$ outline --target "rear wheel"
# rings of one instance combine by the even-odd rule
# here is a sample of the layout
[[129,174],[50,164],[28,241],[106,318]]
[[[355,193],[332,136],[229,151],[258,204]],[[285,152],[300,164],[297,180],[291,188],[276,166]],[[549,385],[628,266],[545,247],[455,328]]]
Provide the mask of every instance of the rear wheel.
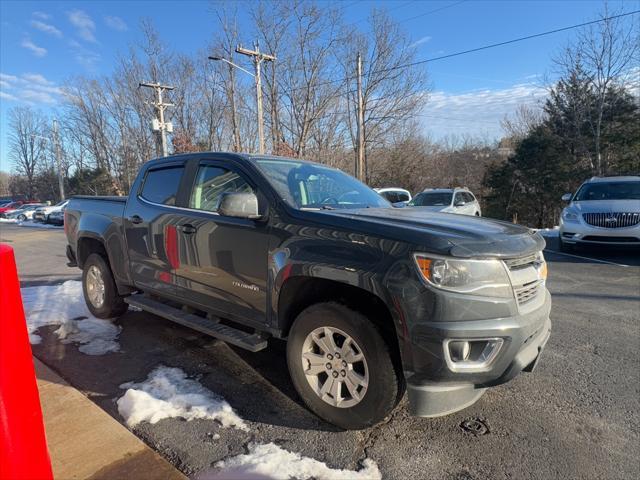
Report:
[[362,429],[380,422],[393,410],[400,398],[403,390],[403,380],[394,367],[391,351],[375,325],[363,315],[337,303],[320,303],[307,308],[297,318],[291,330],[287,346],[287,358],[289,370],[296,389],[308,407],[321,418],[344,429]]
[[85,301],[89,310],[95,317],[104,319],[117,317],[123,314],[127,310],[128,306],[124,301],[123,297],[118,294],[114,279],[110,267],[102,256],[96,253],[92,253],[85,261],[83,267],[83,290]]
[[20,221],[23,222],[27,219],[25,215],[23,214],[19,214],[17,218],[19,222]]

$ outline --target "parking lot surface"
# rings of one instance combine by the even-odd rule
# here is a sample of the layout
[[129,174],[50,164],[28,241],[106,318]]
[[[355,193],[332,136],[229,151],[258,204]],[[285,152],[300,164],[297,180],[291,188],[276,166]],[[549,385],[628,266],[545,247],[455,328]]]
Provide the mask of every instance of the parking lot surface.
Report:
[[[546,254],[549,266],[548,286],[553,296],[552,335],[536,372],[520,375],[508,384],[491,389],[474,405],[453,415],[435,419],[409,417],[405,399],[386,421],[372,429],[356,432],[342,432],[307,412],[294,390],[287,373],[284,343],[272,340],[268,349],[255,354],[240,350],[147,313],[130,311],[114,322],[122,328],[119,352],[98,356],[84,355],[75,344],[63,344],[53,333],[55,327],[40,328],[41,343],[33,346],[34,354],[121,423],[116,400],[123,395],[122,383],[143,381],[159,365],[181,368],[210,390],[224,397],[249,426],[247,430],[224,428],[212,420],[165,419],[153,424],[142,422],[132,431],[186,474],[193,476],[212,467],[216,462],[246,452],[248,444],[272,442],[285,449],[325,462],[329,467],[357,470],[366,458],[376,462],[385,479],[427,478],[434,479],[537,478],[638,478],[640,474],[640,259],[638,252],[577,252],[571,256],[557,252],[557,239],[549,238]],[[64,232],[60,230],[41,230],[1,225],[0,240],[15,247],[22,286],[53,284],[80,277],[80,270],[66,267]],[[468,420],[473,433],[460,427]]]

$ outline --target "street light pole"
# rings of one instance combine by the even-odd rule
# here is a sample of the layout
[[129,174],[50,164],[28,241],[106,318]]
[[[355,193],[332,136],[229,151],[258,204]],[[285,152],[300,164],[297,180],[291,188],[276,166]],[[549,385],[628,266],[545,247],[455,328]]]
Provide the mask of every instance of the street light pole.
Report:
[[166,134],[167,132],[171,133],[173,130],[173,125],[169,122],[165,123],[164,118],[164,112],[167,107],[175,106],[171,103],[163,103],[163,92],[166,90],[170,91],[174,89],[174,86],[162,85],[158,83],[140,82],[138,87],[146,87],[155,90],[157,97],[157,101],[152,103],[158,112],[157,129],[155,123],[152,125],[154,131],[159,131],[161,142],[162,155],[166,157],[168,154]]

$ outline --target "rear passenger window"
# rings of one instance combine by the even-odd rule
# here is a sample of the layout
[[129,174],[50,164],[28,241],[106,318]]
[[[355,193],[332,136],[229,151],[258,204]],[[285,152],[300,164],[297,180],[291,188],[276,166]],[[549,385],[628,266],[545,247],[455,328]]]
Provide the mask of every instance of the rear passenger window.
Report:
[[408,202],[409,200],[409,196],[407,193],[403,192],[398,192],[398,202]]
[[149,170],[146,175],[143,187],[141,193],[141,197],[151,202],[167,205],[175,205],[179,186],[184,169],[181,165],[174,167],[168,167],[159,169]]
[[219,199],[222,193],[248,193],[253,192],[252,187],[241,177],[235,172],[220,167],[204,165],[199,168],[195,183],[190,198],[189,207],[195,209],[209,211],[213,212],[217,211]]

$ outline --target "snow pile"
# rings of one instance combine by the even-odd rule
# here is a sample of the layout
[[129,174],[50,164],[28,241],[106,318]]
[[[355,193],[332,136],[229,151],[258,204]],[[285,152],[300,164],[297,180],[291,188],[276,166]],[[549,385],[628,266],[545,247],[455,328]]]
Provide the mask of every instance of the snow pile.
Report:
[[[375,462],[366,458],[363,463],[363,468],[358,471],[335,469],[330,468],[324,463],[314,459],[302,456],[297,453],[290,452],[272,443],[264,444],[254,444],[249,444],[249,453],[218,462],[215,466],[223,470],[217,478],[229,479],[236,478],[267,478],[277,480],[284,480],[295,479],[304,480],[312,478],[318,480],[365,480],[374,479],[378,480],[382,478],[381,474]],[[216,478],[215,477],[205,476],[205,478]]]
[[246,425],[225,400],[204,387],[198,381],[188,378],[186,373],[178,368],[159,366],[150,373],[146,381],[139,383],[128,382],[120,386],[127,391],[117,401],[118,411],[130,428],[145,420],[153,424],[165,418],[180,417],[187,420],[200,419],[207,419],[216,420],[226,427],[233,427],[243,430],[248,430]]
[[33,345],[41,342],[41,337],[35,333],[40,327],[50,325],[60,325],[59,329],[54,332],[65,343],[79,343],[81,352],[90,355],[101,355],[119,350],[119,345],[116,340],[122,329],[106,320],[97,319],[91,315],[84,302],[81,281],[68,281],[60,285],[50,286],[27,287],[21,289],[22,297],[30,340]]
[[13,224],[17,223],[17,219],[11,218],[12,219],[6,218],[0,218],[0,223],[13,223]]

